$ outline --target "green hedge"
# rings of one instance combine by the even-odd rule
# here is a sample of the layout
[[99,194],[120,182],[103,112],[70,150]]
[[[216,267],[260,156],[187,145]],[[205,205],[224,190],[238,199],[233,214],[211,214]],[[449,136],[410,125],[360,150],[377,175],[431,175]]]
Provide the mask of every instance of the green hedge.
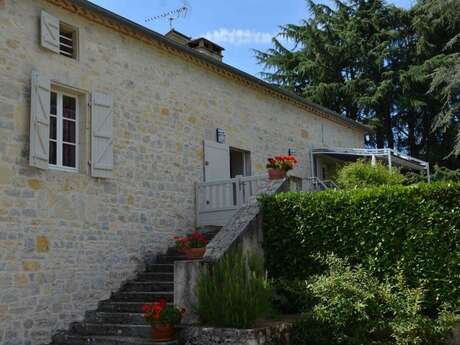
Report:
[[329,191],[318,193],[284,193],[261,199],[264,213],[264,243],[268,270],[272,277],[288,279],[304,279],[323,270],[311,256],[316,253],[327,254],[332,252],[341,257],[348,257],[352,264],[362,264],[378,277],[393,276],[398,270],[403,272],[410,286],[423,285],[427,291],[427,307],[434,311],[441,303],[448,302],[459,307],[460,295],[460,184],[437,183],[429,185],[423,184],[405,187],[398,186],[342,191]]

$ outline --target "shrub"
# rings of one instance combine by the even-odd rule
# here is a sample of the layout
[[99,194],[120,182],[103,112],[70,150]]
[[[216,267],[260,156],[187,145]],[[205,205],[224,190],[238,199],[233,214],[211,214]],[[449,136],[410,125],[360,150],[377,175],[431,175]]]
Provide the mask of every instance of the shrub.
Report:
[[400,270],[404,275],[410,287],[418,287],[422,282],[426,292],[424,307],[429,308],[434,315],[443,302],[448,302],[457,307],[460,299],[460,214],[460,184],[421,184],[407,187],[397,186],[341,191],[329,191],[317,193],[286,193],[262,198],[263,212],[264,244],[268,271],[273,278],[298,279],[306,279],[311,275],[321,273],[325,268],[313,260],[310,255],[317,252],[324,254],[334,252],[340,257],[348,257],[353,265],[361,264],[379,279],[389,276],[393,276]]
[[335,335],[336,328],[331,324],[318,320],[310,313],[304,313],[292,326],[290,330],[290,343],[293,345],[338,345],[336,336]]
[[[432,172],[431,177],[431,181],[436,182],[444,181],[453,182],[460,182],[460,169],[454,170],[449,169],[445,167],[441,167],[437,165],[435,165]],[[422,183],[427,181],[427,177],[426,172],[418,173],[407,173],[405,176],[404,184],[408,185],[418,183]]]
[[248,328],[252,326],[255,320],[268,315],[271,311],[272,289],[267,278],[260,258],[253,255],[246,256],[239,252],[234,252],[227,255],[207,271],[203,272],[199,277],[197,291],[198,299],[197,312],[202,323],[217,327]]
[[346,189],[350,189],[362,187],[373,187],[387,185],[399,185],[403,183],[405,177],[394,167],[391,172],[386,166],[379,162],[377,162],[373,167],[369,162],[362,160],[358,160],[358,161],[344,166],[343,168],[338,171],[337,180],[339,187]]
[[[347,261],[333,256],[329,256],[322,260],[327,267],[327,271],[310,279],[308,286],[310,292],[318,302],[313,309],[311,319],[316,320],[315,328],[320,323],[320,329],[329,329],[331,333],[320,334],[319,341],[310,345],[323,344],[332,337],[334,344],[358,345],[367,344],[426,345],[445,344],[450,331],[458,320],[454,313],[444,308],[436,318],[431,318],[423,314],[421,305],[424,297],[424,290],[420,288],[409,288],[401,274],[381,282],[361,266],[351,268]],[[304,337],[304,341],[310,340]],[[304,331],[300,334],[309,333]]]

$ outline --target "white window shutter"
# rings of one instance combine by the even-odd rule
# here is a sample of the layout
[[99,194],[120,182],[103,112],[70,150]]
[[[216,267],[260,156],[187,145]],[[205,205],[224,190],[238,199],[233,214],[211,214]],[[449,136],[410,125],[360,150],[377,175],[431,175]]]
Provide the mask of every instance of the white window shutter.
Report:
[[31,96],[31,112],[30,135],[30,144],[29,157],[30,165],[42,169],[48,169],[49,155],[49,124],[50,102],[50,80],[40,74],[36,71],[32,71]]
[[46,48],[56,53],[59,53],[60,47],[60,24],[59,19],[55,17],[44,11],[41,11],[41,45]]
[[112,127],[113,115],[113,100],[111,95],[97,92],[93,92],[91,106],[92,104],[91,125],[91,172],[93,177],[111,177],[113,168],[113,131]]

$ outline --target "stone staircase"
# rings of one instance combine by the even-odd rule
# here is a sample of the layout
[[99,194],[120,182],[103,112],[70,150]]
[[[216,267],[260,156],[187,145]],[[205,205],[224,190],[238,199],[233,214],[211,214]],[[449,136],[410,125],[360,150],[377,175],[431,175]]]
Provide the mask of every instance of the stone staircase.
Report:
[[[178,253],[175,247],[170,247],[166,254],[158,255],[154,264],[147,264],[144,272],[137,274],[136,278],[125,282],[118,292],[113,293],[109,299],[99,302],[97,310],[86,312],[84,321],[72,323],[68,331],[62,331],[53,336],[52,345],[148,345],[157,344],[170,345],[177,344],[177,341],[159,343],[151,341],[151,326],[146,323],[143,316],[143,304],[157,301],[161,298],[165,298],[170,304],[174,303],[174,261],[187,260],[184,254]],[[219,231],[221,227],[208,227],[198,229],[206,234],[207,239],[211,240]]]

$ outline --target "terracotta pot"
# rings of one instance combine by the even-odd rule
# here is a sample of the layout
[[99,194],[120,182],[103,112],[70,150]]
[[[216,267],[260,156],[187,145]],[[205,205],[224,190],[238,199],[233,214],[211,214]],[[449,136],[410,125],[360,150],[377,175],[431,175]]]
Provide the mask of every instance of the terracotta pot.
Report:
[[269,180],[270,179],[281,179],[286,177],[286,172],[285,170],[273,169],[268,169]]
[[184,253],[186,254],[189,259],[201,259],[203,256],[205,252],[206,248],[204,247],[202,248],[188,248],[184,249]]
[[153,323],[151,331],[152,331],[152,335],[153,341],[157,342],[168,341],[173,339],[175,331],[175,328],[173,324],[169,323]]

